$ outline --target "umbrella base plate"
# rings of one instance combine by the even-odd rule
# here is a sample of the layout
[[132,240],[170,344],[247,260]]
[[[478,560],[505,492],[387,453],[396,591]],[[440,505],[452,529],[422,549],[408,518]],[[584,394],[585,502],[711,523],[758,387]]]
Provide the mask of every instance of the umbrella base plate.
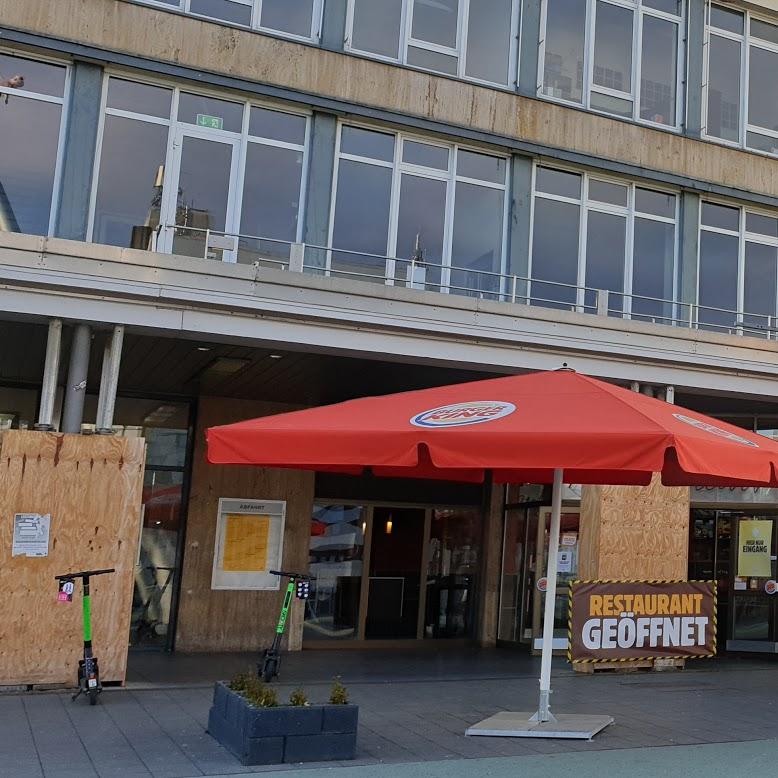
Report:
[[532,721],[535,712],[500,712],[468,728],[465,734],[469,736],[555,738],[590,740],[599,732],[614,722],[614,718],[606,715],[584,714],[554,714],[557,721],[540,722]]

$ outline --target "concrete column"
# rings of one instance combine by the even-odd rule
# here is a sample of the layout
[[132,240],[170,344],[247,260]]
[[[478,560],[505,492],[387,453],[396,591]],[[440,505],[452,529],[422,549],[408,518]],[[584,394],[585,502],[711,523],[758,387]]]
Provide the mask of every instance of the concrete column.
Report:
[[[530,239],[531,227],[532,173],[533,163],[531,158],[515,155],[511,159],[510,194],[510,212],[507,273],[525,278],[529,276]],[[519,281],[516,285],[516,302],[524,302],[527,294],[527,283]],[[512,296],[512,288],[506,291]]]
[[321,33],[321,46],[326,49],[338,51],[343,51],[346,31],[347,0],[324,0],[324,4]]
[[687,28],[686,55],[687,70],[685,76],[683,102],[685,109],[684,129],[686,134],[698,138],[705,123],[702,116],[702,88],[704,77],[703,65],[704,49],[705,0],[690,0],[687,4]]
[[520,94],[534,97],[537,93],[537,85],[539,65],[538,55],[539,51],[541,11],[541,0],[522,0],[521,11],[518,90]]
[[41,430],[53,430],[52,424],[59,370],[61,347],[62,321],[58,319],[54,319],[49,322],[48,335],[44,366],[38,422],[34,428]]
[[[329,238],[329,227],[334,165],[337,121],[335,116],[316,112],[313,117],[312,135],[307,187],[304,229],[304,243],[319,246],[327,246]],[[324,267],[326,263],[326,252],[308,249],[305,258],[305,265]]]
[[99,118],[103,70],[95,65],[76,61],[73,69],[64,148],[63,163],[55,236],[77,240],[86,240],[89,204],[96,147],[96,141]]
[[114,329],[109,343],[104,348],[103,361],[96,427],[99,434],[112,434],[112,429],[122,351],[124,332],[124,325],[116,325]]
[[66,433],[79,433],[83,419],[83,409],[86,389],[91,341],[91,330],[88,325],[81,323],[76,325],[73,335],[65,394],[62,421],[62,431]]
[[690,312],[690,306],[697,302],[699,235],[700,198],[698,194],[690,192],[683,192],[681,203],[681,232],[679,264],[679,300],[684,304],[679,307],[678,318],[688,323]]

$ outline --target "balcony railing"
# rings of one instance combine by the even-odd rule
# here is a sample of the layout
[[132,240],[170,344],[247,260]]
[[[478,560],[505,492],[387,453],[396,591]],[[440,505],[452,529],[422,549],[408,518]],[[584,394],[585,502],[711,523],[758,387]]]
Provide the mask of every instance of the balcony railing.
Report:
[[479,268],[444,265],[438,262],[387,256],[320,245],[298,243],[253,235],[233,234],[181,225],[163,225],[153,233],[149,246],[150,250],[164,250],[159,236],[169,230],[173,254],[305,273],[328,277],[339,277],[416,290],[553,309],[686,328],[773,339],[778,339],[778,316],[709,306],[675,300],[575,285],[541,278],[507,274]]

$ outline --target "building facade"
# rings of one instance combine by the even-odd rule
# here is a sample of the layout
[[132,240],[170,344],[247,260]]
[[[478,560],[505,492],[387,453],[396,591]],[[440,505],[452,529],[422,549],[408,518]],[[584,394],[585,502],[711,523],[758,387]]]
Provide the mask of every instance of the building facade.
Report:
[[[353,397],[567,365],[774,436],[778,434],[778,83],[778,9],[771,0],[740,4],[684,0],[279,0],[0,0],[0,324],[5,352],[0,367],[1,423],[144,436],[149,448],[131,638],[133,645],[185,650],[248,649],[261,645],[273,620],[277,593],[212,589],[218,498],[285,500],[284,562],[315,575],[314,596],[292,621],[291,646],[475,641],[530,645],[538,629],[547,494],[536,487],[519,490],[213,467],[204,460],[204,430],[214,424]],[[690,576],[717,579],[725,611],[718,642],[733,649],[773,652],[778,644],[778,609],[759,579],[740,579],[733,551],[740,520],[775,517],[776,495],[770,491],[696,492],[692,494],[687,540]],[[573,488],[563,528],[573,548],[586,526]]]

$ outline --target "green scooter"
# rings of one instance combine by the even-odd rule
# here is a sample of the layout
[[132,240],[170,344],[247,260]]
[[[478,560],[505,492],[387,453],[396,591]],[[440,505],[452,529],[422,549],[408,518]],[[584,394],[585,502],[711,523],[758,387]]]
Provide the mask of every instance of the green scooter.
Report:
[[89,585],[91,576],[112,573],[116,570],[112,568],[77,572],[54,576],[60,582],[58,600],[64,602],[71,602],[75,587],[74,578],[81,578],[83,585],[83,630],[84,634],[83,659],[79,660],[77,675],[78,691],[71,696],[73,701],[82,693],[88,696],[90,706],[96,704],[98,695],[102,690],[99,676],[98,659],[92,652],[91,629],[91,599]]
[[280,652],[280,647],[293,595],[302,600],[307,600],[309,596],[311,576],[303,574],[271,570],[270,574],[289,578],[282,606],[273,641],[270,647],[265,649],[262,656],[262,660],[257,667],[259,677],[266,683],[270,682],[274,677],[278,677],[281,657]]

